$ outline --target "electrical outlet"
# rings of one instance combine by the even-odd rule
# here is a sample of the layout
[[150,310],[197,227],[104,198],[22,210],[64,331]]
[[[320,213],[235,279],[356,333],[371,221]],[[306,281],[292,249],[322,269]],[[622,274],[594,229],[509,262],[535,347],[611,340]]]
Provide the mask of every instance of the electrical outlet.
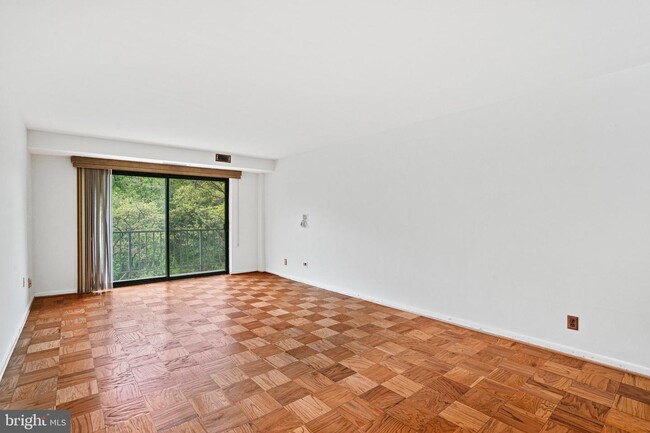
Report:
[[285,257],[284,262],[285,267],[287,264],[288,266],[288,261]]
[[28,283],[28,288],[32,288],[32,279],[30,278],[27,279]]
[[308,263],[307,261],[303,261],[303,267],[308,267]]
[[571,315],[567,316],[567,327],[568,329],[578,331],[579,329],[579,318],[576,316],[569,316]]
[[25,288],[26,286],[26,277],[23,277],[22,282],[22,287]]

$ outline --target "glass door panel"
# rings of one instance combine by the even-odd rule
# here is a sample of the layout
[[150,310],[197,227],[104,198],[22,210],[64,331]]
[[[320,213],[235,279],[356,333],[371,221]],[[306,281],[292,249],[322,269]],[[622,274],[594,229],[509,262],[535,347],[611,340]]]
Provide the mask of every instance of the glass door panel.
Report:
[[158,177],[113,174],[112,181],[113,277],[114,282],[164,277],[167,275],[166,208],[166,179]]
[[206,180],[171,177],[169,181],[169,273],[170,277],[191,274],[222,272],[227,271],[227,220],[226,205],[227,183],[222,180]]

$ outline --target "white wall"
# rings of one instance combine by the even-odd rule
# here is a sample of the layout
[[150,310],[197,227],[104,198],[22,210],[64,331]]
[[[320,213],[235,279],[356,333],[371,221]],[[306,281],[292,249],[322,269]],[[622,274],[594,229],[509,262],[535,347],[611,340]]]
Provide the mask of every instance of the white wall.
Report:
[[262,174],[248,173],[242,173],[241,179],[230,181],[230,249],[231,253],[230,272],[234,274],[238,273],[253,272],[261,269],[258,262],[258,178]]
[[23,278],[30,276],[30,259],[29,255],[30,235],[30,225],[29,176],[30,166],[26,146],[25,129],[22,121],[8,105],[11,96],[0,92],[0,147],[2,154],[0,161],[0,231],[0,378],[3,373],[17,338],[21,331],[32,297],[29,289],[23,286]]
[[32,167],[33,250],[33,288],[37,296],[76,292],[77,245],[76,180],[76,171],[71,164],[69,157],[32,155],[31,159]]
[[[39,296],[76,292],[76,172],[67,156],[32,155],[33,241],[33,255],[34,293]],[[258,174],[252,173],[243,173],[241,180],[233,180],[230,185],[231,233],[231,273],[258,271],[257,259],[258,251],[258,198],[257,194]],[[241,190],[237,201],[238,185]]]
[[[279,160],[274,173],[266,174],[266,267],[269,272],[433,316],[650,374],[650,347],[648,343],[650,289],[650,66],[604,77],[550,93],[513,100]],[[578,332],[566,330],[566,314],[579,315],[581,328]],[[309,213],[309,229],[299,228],[300,214]],[[301,267],[301,260],[309,260],[309,268]]]

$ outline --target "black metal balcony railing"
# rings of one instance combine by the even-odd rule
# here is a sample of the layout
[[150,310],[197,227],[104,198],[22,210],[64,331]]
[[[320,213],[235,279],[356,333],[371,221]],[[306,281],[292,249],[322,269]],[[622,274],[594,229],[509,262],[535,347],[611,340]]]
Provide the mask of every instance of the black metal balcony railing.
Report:
[[[136,230],[132,231],[113,231],[113,278],[114,282],[146,278],[162,277],[166,275],[166,230]],[[170,275],[176,275],[225,270],[226,258],[225,229],[181,229],[170,231],[169,247]]]

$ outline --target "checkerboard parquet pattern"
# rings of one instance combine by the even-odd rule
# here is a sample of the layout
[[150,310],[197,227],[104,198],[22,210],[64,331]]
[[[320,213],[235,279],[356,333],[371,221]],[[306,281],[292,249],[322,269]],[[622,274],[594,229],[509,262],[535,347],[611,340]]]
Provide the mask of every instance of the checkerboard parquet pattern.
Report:
[[262,273],[211,277],[117,289],[107,295],[72,295],[37,299],[0,385],[0,409],[70,409],[73,432],[278,433],[284,432],[319,433],[406,433],[415,432],[448,433],[635,433],[650,432],[650,379],[641,377],[512,341],[480,333]]

